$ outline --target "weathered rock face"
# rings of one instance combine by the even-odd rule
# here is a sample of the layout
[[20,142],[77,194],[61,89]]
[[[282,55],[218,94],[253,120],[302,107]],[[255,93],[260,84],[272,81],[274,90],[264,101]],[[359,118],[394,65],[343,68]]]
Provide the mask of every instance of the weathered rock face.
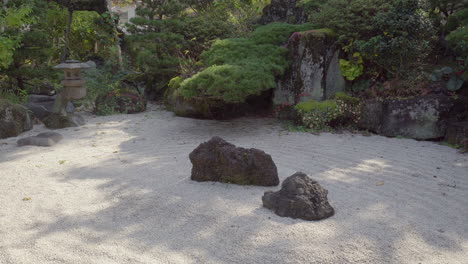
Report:
[[252,96],[246,99],[245,103],[234,104],[230,104],[223,101],[207,98],[186,98],[176,95],[176,91],[172,91],[173,94],[166,94],[164,98],[165,104],[168,109],[172,111],[178,116],[205,119],[211,119],[222,120],[240,117],[249,114],[257,114],[270,113],[272,106],[272,91],[267,91],[258,96]]
[[287,45],[290,50],[292,61],[292,65],[278,81],[274,96],[274,102],[276,105],[285,104],[294,104],[310,100],[315,100],[319,101],[333,98],[336,92],[344,91],[345,87],[345,82],[339,67],[339,50],[335,43],[336,39],[330,34],[320,30],[312,30],[304,32],[296,32],[290,38]]
[[207,119],[226,119],[236,117],[242,115],[241,106],[234,104],[226,104],[219,100],[196,98],[185,98],[181,96],[177,96],[174,100],[173,104],[170,108],[177,116],[198,118]]
[[95,102],[96,110],[96,114],[105,114],[108,112],[117,112],[121,113],[132,114],[142,112],[146,110],[147,103],[145,98],[137,93],[131,92],[111,92],[106,95],[98,97]]
[[310,178],[305,174],[301,172],[298,172],[289,177],[282,183],[282,187],[280,191],[274,192],[270,191],[266,192],[262,198],[263,206],[274,211],[278,215],[284,217],[298,218],[305,220],[319,220],[327,218],[334,215],[334,210],[329,203],[327,198],[328,192],[327,190],[320,186],[320,184]]
[[37,135],[20,139],[17,141],[17,145],[20,146],[32,145],[35,146],[48,147],[52,146],[56,144],[64,138],[61,134],[54,132],[45,132]]
[[210,141],[203,143],[194,150],[189,156],[193,165],[191,179],[195,181],[216,181],[244,185],[275,186],[279,184],[279,180],[276,166],[272,160],[271,156],[260,150],[256,149],[249,149],[239,148],[225,141],[219,137],[213,137]]
[[262,24],[266,24],[274,22],[285,22],[295,24],[305,23],[307,21],[307,17],[305,13],[303,8],[297,6],[298,0],[272,0],[270,5],[266,6],[263,10],[263,14],[260,23]]
[[445,140],[449,143],[453,145],[458,145],[463,148],[463,149],[468,151],[468,121],[463,121],[465,122],[458,122],[450,123],[447,128],[447,132],[445,138]]
[[447,125],[451,110],[458,103],[454,98],[443,95],[428,95],[407,99],[396,99],[374,100],[364,101],[359,125],[361,128],[369,130],[382,135],[391,137],[400,136],[422,140],[441,138],[445,136]]
[[14,137],[25,131],[30,130],[33,126],[32,119],[28,110],[24,107],[20,105],[11,103],[5,100],[0,99],[0,138]]
[[57,113],[53,113],[43,120],[44,125],[48,128],[53,129],[58,129],[70,127],[77,127],[85,124],[85,121],[83,117],[77,114],[69,114],[65,116],[61,114]]

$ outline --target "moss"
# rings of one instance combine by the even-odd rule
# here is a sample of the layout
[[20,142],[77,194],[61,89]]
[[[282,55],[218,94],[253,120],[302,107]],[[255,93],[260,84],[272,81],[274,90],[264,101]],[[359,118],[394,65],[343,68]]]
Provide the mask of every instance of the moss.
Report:
[[315,111],[326,111],[330,109],[336,109],[337,105],[335,101],[331,100],[321,101],[321,102],[313,100],[305,102],[303,102],[296,105],[295,108],[297,111],[305,113]]
[[334,99],[337,100],[342,101],[348,104],[352,105],[356,105],[360,103],[360,99],[358,98],[353,97],[343,92],[338,92],[337,94],[336,92]]

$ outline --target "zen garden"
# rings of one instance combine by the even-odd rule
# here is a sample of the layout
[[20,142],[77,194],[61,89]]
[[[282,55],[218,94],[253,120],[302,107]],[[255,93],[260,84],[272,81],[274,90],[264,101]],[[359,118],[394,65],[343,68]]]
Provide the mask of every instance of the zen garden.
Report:
[[0,17],[0,264],[82,263],[231,264],[348,264],[468,264],[468,0],[1,0]]

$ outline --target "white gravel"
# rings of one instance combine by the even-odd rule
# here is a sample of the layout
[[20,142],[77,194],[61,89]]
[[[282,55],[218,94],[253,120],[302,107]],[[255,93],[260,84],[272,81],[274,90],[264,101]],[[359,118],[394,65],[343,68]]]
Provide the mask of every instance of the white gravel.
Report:
[[[272,119],[242,119],[221,122],[180,118],[152,106],[148,113],[102,117],[87,116],[87,124],[83,127],[58,130],[65,139],[52,148],[15,146],[16,139],[45,131],[45,127],[39,126],[17,138],[0,140],[0,264],[41,263],[337,263],[451,263],[468,264],[468,157],[448,147],[429,142],[347,134],[326,134],[288,133]],[[190,181],[191,166],[188,155],[196,146],[217,134],[238,146],[259,148],[272,155],[282,180],[297,171],[306,172],[328,189],[330,202],[336,211],[336,215],[319,223],[280,217],[262,207],[261,198],[264,191],[279,189],[214,183],[199,183]]]

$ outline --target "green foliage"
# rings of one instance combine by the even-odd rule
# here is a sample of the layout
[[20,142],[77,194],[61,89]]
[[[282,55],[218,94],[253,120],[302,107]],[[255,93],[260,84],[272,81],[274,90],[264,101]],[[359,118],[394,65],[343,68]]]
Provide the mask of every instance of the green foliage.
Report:
[[83,72],[83,77],[86,82],[87,91],[87,95],[84,101],[89,103],[90,102],[94,102],[99,96],[103,96],[113,91],[115,91],[121,88],[121,84],[127,75],[126,72],[121,71],[115,72],[113,71],[111,63],[106,63],[103,68],[97,69],[90,69]]
[[[229,36],[233,33],[232,24],[230,24],[226,15],[216,14],[211,11],[212,3],[197,3],[182,1],[161,0],[157,1],[144,0],[137,10],[137,17],[133,18],[127,26],[131,35],[126,36],[133,68],[141,73],[137,78],[146,84],[147,89],[159,93],[166,87],[170,79],[180,74],[187,74],[191,72],[191,62],[199,57],[200,53],[208,48],[215,39]],[[188,3],[199,12],[195,15],[187,16]],[[188,70],[183,67],[187,66]]]
[[298,30],[311,29],[312,25],[292,25],[281,23],[275,23],[259,28],[251,34],[250,38],[237,38],[221,40],[214,43],[210,50],[203,53],[201,57],[205,69],[191,77],[183,81],[180,88],[180,94],[186,97],[208,97],[222,100],[229,103],[237,103],[244,102],[246,98],[252,95],[258,95],[262,92],[275,87],[275,76],[281,75],[288,65],[288,61],[286,57],[287,51],[286,49],[277,45],[285,42],[291,33]]
[[335,100],[337,104],[338,112],[340,113],[339,120],[337,120],[337,125],[348,126],[353,126],[357,125],[360,119],[361,115],[361,100],[358,98],[350,96],[343,92],[338,92],[340,93],[335,94]]
[[26,100],[27,94],[23,93],[17,94],[15,94],[11,92],[4,91],[0,91],[0,99],[3,99],[8,101],[12,103],[18,104],[22,104],[26,102]]
[[96,99],[96,111],[95,111],[97,115],[110,115],[118,113],[130,114],[142,112],[146,109],[146,103],[145,99],[134,91],[123,88],[121,89],[117,89],[106,94],[102,95]]
[[456,13],[449,17],[447,24],[447,31],[450,31],[446,38],[451,48],[461,56],[465,59],[465,63],[468,63],[468,8],[465,8]]
[[468,8],[464,8],[453,14],[448,17],[448,20],[445,26],[445,31],[449,32],[453,31],[462,26],[464,26],[468,25]]
[[33,8],[26,3],[19,6],[12,6],[8,8],[6,7],[0,9],[0,69],[8,67],[13,61],[13,56],[16,49],[20,46],[20,42],[23,36],[23,32],[21,31],[25,26],[34,22],[35,20],[34,16],[32,16]]
[[339,113],[337,104],[334,100],[329,100],[320,102],[312,100],[313,101],[304,102],[297,104],[295,108],[299,115],[302,123],[312,130],[317,131],[323,131],[331,129],[330,124],[332,121],[339,117]]
[[[388,73],[396,77],[406,74],[409,67],[425,58],[430,50],[434,32],[430,22],[422,11],[419,0],[396,0],[392,1],[380,0],[329,0],[319,6],[318,10],[310,14],[310,21],[323,27],[332,28],[339,36],[338,40],[348,55],[348,61],[352,61],[354,52],[359,52],[363,58],[365,67],[368,71],[376,72],[386,78]],[[359,72],[359,67],[350,63],[348,68],[350,72],[347,77],[355,77]]]
[[352,57],[354,58],[351,60],[339,59],[339,64],[342,74],[346,79],[351,81],[356,79],[358,77],[363,74],[364,67],[363,64],[363,60],[360,54],[361,53],[355,52]]
[[249,39],[253,41],[256,44],[265,44],[280,45],[284,44],[286,40],[290,37],[293,32],[297,32],[304,31],[316,28],[316,26],[312,24],[307,23],[305,24],[297,25],[275,22],[277,23],[272,23],[264,26],[258,27],[251,35]]
[[[1,89],[4,93],[13,94],[19,97],[35,89],[38,84],[46,81],[54,85],[59,83],[60,72],[52,69],[59,61],[65,43],[64,38],[67,16],[67,10],[53,2],[42,0],[9,0],[0,11],[0,61],[0,80],[4,81]],[[112,25],[109,21],[93,12],[85,11],[75,12],[71,28],[69,49],[73,58],[83,60],[90,56],[95,56],[98,52],[101,57],[109,58],[106,52],[114,45],[115,33]]]

